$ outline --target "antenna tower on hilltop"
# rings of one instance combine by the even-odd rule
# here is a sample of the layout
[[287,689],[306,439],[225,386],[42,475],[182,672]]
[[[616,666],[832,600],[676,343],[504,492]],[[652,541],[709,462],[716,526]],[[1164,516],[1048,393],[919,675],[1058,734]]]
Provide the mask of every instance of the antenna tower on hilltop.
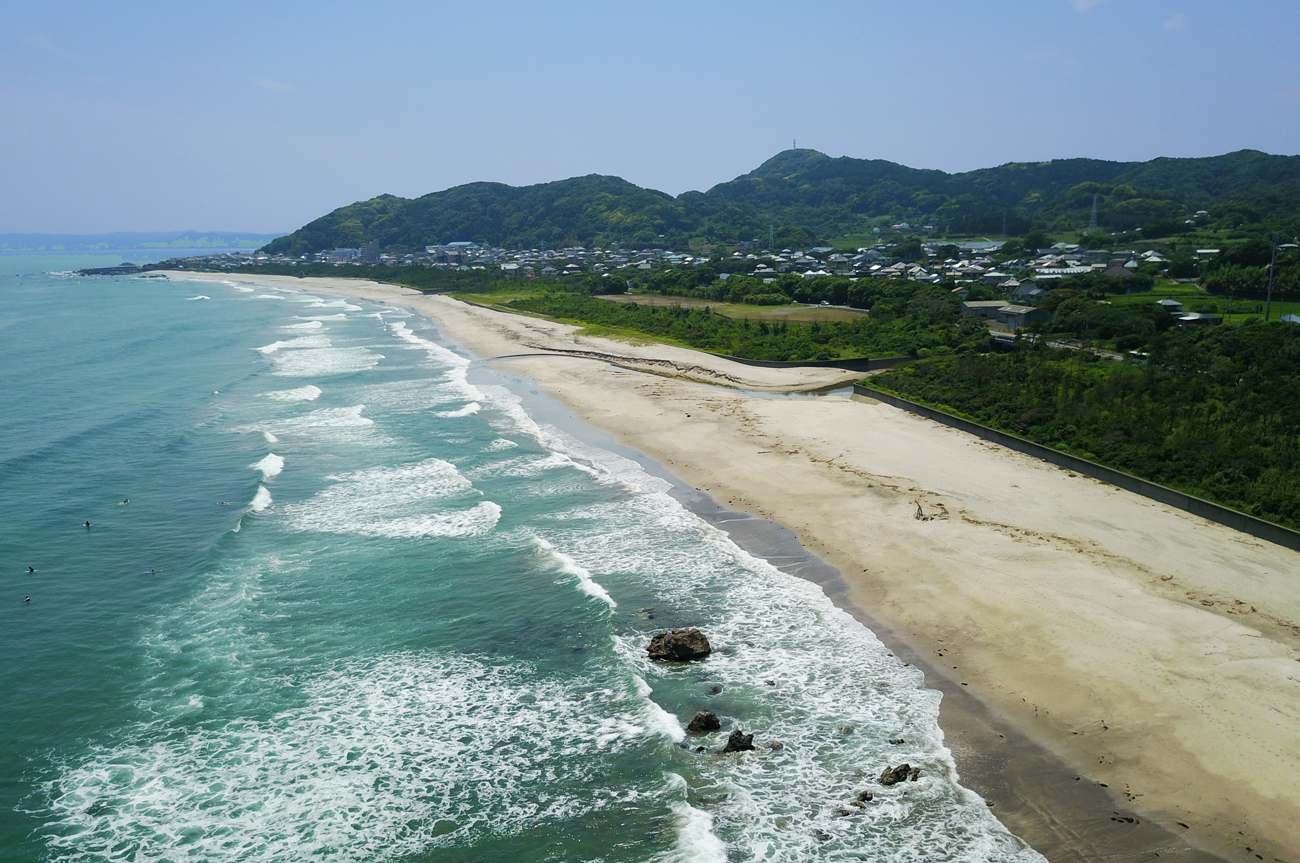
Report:
[[1090,231],[1098,229],[1098,200],[1099,196],[1095,194],[1093,200],[1089,228]]

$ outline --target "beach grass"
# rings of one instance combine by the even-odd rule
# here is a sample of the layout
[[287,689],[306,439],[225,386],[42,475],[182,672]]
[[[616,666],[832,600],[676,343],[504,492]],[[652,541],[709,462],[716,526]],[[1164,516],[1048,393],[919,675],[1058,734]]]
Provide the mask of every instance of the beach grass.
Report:
[[792,304],[776,306],[766,306],[720,302],[702,299],[652,294],[601,295],[600,299],[615,302],[657,306],[678,306],[696,308],[709,308],[716,313],[731,319],[767,320],[785,321],[795,323],[823,322],[853,320],[869,314],[864,310],[860,310]]

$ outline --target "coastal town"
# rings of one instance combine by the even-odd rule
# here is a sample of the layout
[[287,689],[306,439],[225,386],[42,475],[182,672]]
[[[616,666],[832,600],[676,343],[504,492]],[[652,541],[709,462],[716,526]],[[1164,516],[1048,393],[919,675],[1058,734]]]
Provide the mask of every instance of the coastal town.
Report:
[[[410,267],[449,271],[496,273],[507,279],[559,279],[580,275],[616,279],[631,287],[640,274],[666,269],[711,266],[722,282],[734,275],[753,277],[769,284],[781,277],[903,280],[925,284],[946,285],[962,302],[963,316],[983,319],[991,330],[1015,331],[1050,319],[1051,311],[1037,305],[1049,296],[1054,282],[1070,277],[1096,274],[1115,279],[1165,272],[1170,258],[1155,249],[1093,249],[1062,241],[1049,247],[1006,254],[1006,241],[978,240],[920,242],[917,254],[899,254],[899,244],[881,243],[848,251],[825,245],[802,250],[717,253],[676,251],[659,248],[630,249],[573,246],[557,249],[511,250],[465,241],[426,246],[421,254],[381,251],[378,243],[294,256],[271,254],[264,251],[236,252],[163,262],[170,268],[227,271],[270,266],[292,267],[328,265],[342,269],[365,266]],[[1184,310],[1182,303],[1169,299],[1160,301],[1182,326],[1219,325],[1222,315]],[[1196,261],[1203,262],[1220,251],[1212,248],[1195,250]],[[983,289],[971,297],[972,288]]]
[[[901,279],[936,284],[947,282],[1004,286],[1018,273],[1029,273],[1037,282],[1090,273],[1127,277],[1144,264],[1163,266],[1170,259],[1156,251],[1086,249],[1076,244],[1059,243],[1018,258],[1001,254],[1003,241],[927,241],[914,261],[896,256],[896,246],[883,243],[847,251],[828,246],[799,250],[719,253],[674,251],[660,248],[628,249],[574,246],[557,249],[508,250],[466,241],[427,246],[422,253],[389,253],[372,242],[360,248],[340,248],[297,257],[260,251],[234,252],[168,261],[169,266],[222,270],[253,266],[353,265],[410,266],[446,270],[498,270],[503,277],[534,278],[586,274],[634,275],[636,271],[707,265],[770,280],[790,272],[808,279],[826,277]],[[1218,248],[1196,250],[1198,260],[1217,254]]]

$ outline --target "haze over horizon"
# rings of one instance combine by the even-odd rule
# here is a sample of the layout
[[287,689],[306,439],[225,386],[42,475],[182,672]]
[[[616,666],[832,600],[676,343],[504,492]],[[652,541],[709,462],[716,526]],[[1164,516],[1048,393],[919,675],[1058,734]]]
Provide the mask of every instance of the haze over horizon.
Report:
[[1290,58],[1287,36],[1300,31],[1300,9],[1280,2],[1251,2],[1226,8],[1203,0],[996,2],[971,15],[969,6],[947,0],[918,9],[875,3],[661,5],[650,11],[572,2],[546,11],[513,4],[354,7],[292,3],[269,9],[242,1],[207,10],[138,1],[110,10],[84,3],[50,3],[13,12],[0,28],[0,107],[8,121],[0,138],[0,232],[87,233],[178,229],[287,232],[341,205],[387,192],[409,198],[479,179],[525,185],[596,172],[674,194],[731,180],[790,146],[956,172],[1014,162],[1077,157],[1137,161],[1163,156],[1209,156],[1246,148],[1295,155],[1300,127],[1300,62]]

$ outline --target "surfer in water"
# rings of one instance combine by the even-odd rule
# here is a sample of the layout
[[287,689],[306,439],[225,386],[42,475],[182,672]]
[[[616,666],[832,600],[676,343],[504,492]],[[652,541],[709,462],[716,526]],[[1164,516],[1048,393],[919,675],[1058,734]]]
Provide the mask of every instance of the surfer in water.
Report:
[[31,574],[35,572],[35,571],[34,567],[29,566],[28,569],[29,574]]
[[91,523],[87,520],[88,521],[85,521],[84,525],[87,529],[91,527]]

